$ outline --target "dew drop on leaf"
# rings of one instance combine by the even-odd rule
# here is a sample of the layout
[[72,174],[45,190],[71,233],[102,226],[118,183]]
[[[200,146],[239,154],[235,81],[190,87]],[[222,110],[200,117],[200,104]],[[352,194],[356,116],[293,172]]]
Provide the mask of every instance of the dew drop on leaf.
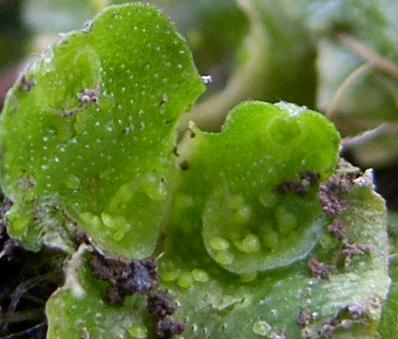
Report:
[[128,329],[128,333],[129,333],[131,337],[138,339],[142,339],[147,337],[147,330],[145,326],[141,325],[134,325]]
[[272,328],[267,322],[263,320],[259,320],[254,323],[252,328],[254,333],[255,333],[261,336],[267,336],[271,334]]
[[69,189],[73,190],[77,190],[80,186],[80,182],[79,178],[73,175],[69,175],[66,180],[66,185]]
[[218,250],[222,251],[228,249],[230,245],[228,241],[224,238],[220,237],[215,237],[210,240],[210,245],[214,250]]
[[206,271],[201,269],[196,268],[192,270],[192,277],[193,277],[195,281],[201,282],[205,282],[209,280],[209,276],[207,272]]

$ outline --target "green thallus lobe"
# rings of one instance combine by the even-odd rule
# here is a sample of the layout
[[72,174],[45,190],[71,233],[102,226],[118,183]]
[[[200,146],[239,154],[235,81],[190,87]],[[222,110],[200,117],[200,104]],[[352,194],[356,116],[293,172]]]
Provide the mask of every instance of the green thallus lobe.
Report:
[[[273,105],[260,102],[249,102],[239,105],[230,112],[220,133],[203,132],[193,125],[173,153],[180,116],[188,110],[205,87],[193,64],[190,51],[169,20],[152,7],[135,3],[106,9],[82,31],[71,33],[32,67],[11,90],[1,120],[2,186],[15,203],[9,216],[11,234],[22,241],[27,248],[38,251],[43,243],[74,252],[72,238],[76,222],[87,233],[99,251],[129,259],[139,259],[159,253],[160,288],[168,289],[179,305],[175,317],[187,323],[185,335],[190,338],[214,338],[271,337],[282,333],[292,338],[301,335],[297,320],[304,306],[319,315],[306,331],[315,333],[349,303],[362,302],[372,336],[389,283],[386,267],[386,250],[385,215],[382,201],[367,186],[357,188],[349,197],[351,206],[342,217],[349,226],[348,241],[374,245],[374,250],[366,263],[362,258],[330,277],[330,281],[318,281],[310,277],[304,258],[310,253],[329,259],[336,244],[325,231],[330,220],[324,215],[319,200],[319,186],[333,175],[338,158],[339,136],[334,126],[318,113],[287,103]],[[87,263],[87,249],[82,249],[73,255],[66,270],[66,284],[52,296],[47,305],[50,338],[78,337],[87,332],[93,337],[153,337],[153,324],[148,320],[144,296],[136,295],[127,297],[123,306],[110,305],[104,297],[107,284],[93,278]]]

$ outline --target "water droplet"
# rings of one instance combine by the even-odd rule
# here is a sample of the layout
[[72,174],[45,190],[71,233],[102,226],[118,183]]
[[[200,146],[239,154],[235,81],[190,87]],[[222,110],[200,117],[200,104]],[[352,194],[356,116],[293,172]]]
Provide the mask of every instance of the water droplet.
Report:
[[228,241],[224,238],[220,237],[213,237],[210,241],[210,245],[213,249],[222,251],[228,249],[230,245]]
[[241,275],[240,279],[242,281],[240,282],[246,283],[251,282],[255,280],[258,274],[256,273],[258,272],[252,272],[254,273],[249,273]]
[[179,277],[180,273],[176,270],[172,271],[170,271],[164,272],[161,276],[162,280],[168,282],[174,281]]
[[167,194],[167,190],[166,185],[164,181],[160,180],[154,175],[147,175],[143,181],[142,185],[145,192],[148,196],[150,199],[158,201],[161,200],[165,198]]
[[180,287],[188,289],[189,288],[192,286],[193,280],[192,275],[189,273],[184,273],[179,277],[177,282]]
[[128,333],[134,338],[140,339],[148,337],[147,336],[147,330],[145,326],[141,325],[134,325],[128,329]]
[[127,229],[131,227],[126,227],[123,225],[119,225],[118,229],[112,234],[112,239],[117,242],[121,241],[125,236],[127,232]]
[[271,334],[272,328],[266,321],[260,320],[254,323],[252,328],[254,333],[255,333],[261,336],[267,336]]
[[84,212],[79,215],[81,220],[85,223],[91,226],[98,227],[101,225],[101,221],[99,217],[89,212]]
[[235,216],[235,221],[241,224],[246,224],[249,222],[252,215],[252,211],[250,207],[246,205],[242,206],[236,211]]
[[214,259],[219,263],[223,265],[229,265],[233,263],[234,257],[232,253],[228,251],[220,251],[215,255]]
[[261,246],[260,239],[255,235],[251,233],[249,233],[242,241],[239,247],[240,250],[246,253],[255,253],[260,251],[261,250]]
[[112,216],[104,212],[102,214],[101,212],[101,217],[102,221],[105,225],[109,227],[113,227],[114,225],[114,220]]
[[69,175],[66,180],[66,185],[69,189],[76,190],[80,187],[80,181],[77,177],[73,175]]
[[194,279],[195,280],[199,282],[205,282],[209,280],[209,276],[207,272],[203,270],[195,268],[195,269],[192,270],[192,275]]

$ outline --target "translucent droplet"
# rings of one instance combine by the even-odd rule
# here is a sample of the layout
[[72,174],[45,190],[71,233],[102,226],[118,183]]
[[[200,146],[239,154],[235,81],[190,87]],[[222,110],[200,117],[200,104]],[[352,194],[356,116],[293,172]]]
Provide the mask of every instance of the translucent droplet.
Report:
[[77,177],[73,175],[69,175],[66,180],[66,185],[69,189],[76,190],[80,187],[80,181]]
[[177,283],[180,287],[185,288],[187,289],[191,287],[193,283],[193,279],[191,274],[189,273],[183,273],[178,279]]
[[117,242],[121,241],[125,236],[126,234],[126,229],[124,227],[120,227],[123,225],[119,225],[119,227],[112,235],[112,239]]
[[240,279],[242,281],[240,282],[246,283],[251,282],[255,280],[258,274],[256,273],[258,272],[252,272],[254,273],[249,273],[241,275]]
[[234,257],[232,253],[228,251],[220,251],[215,255],[214,259],[219,263],[223,265],[229,265],[233,263]]
[[104,212],[102,214],[101,212],[101,217],[102,221],[105,225],[109,227],[113,227],[114,225],[114,220],[112,216]]
[[194,279],[195,280],[199,282],[205,282],[209,280],[209,276],[207,272],[203,270],[195,268],[195,269],[192,270],[192,276]]
[[101,225],[101,221],[99,217],[89,212],[84,212],[79,215],[82,221],[87,224],[95,227],[99,227]]
[[170,271],[164,272],[161,276],[163,281],[168,282],[174,281],[179,277],[180,273],[176,270],[172,271]]
[[220,237],[213,237],[210,241],[210,245],[214,250],[218,250],[222,251],[228,249],[230,245],[228,241],[224,238]]
[[254,323],[252,328],[254,333],[255,333],[261,336],[266,336],[270,335],[272,331],[272,328],[266,321],[260,320]]
[[128,333],[134,338],[140,339],[148,337],[147,336],[147,330],[145,326],[141,325],[134,325],[128,329]]
[[249,222],[252,215],[252,211],[250,207],[246,205],[242,206],[237,210],[235,214],[235,221],[241,224],[246,224]]
[[166,187],[165,183],[158,179],[156,176],[152,175],[148,175],[143,182],[143,189],[150,199],[159,201],[166,197],[167,193]]
[[240,246],[239,247],[240,250],[247,253],[255,253],[260,251],[261,250],[261,246],[260,239],[255,235],[251,233],[249,233],[242,241]]

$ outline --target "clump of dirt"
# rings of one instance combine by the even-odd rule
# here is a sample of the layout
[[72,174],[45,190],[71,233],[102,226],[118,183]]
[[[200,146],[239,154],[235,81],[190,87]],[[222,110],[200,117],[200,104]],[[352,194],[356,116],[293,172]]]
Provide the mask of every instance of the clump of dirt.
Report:
[[313,316],[312,312],[307,309],[304,309],[300,314],[297,321],[300,326],[301,327],[305,327],[309,325],[313,320]]
[[185,326],[182,322],[176,321],[169,319],[165,319],[157,322],[156,327],[156,335],[158,339],[167,339],[171,338],[176,335],[181,334],[185,331]]
[[336,170],[336,174],[327,182],[321,186],[320,195],[320,200],[325,212],[332,220],[331,224],[327,227],[331,235],[340,242],[340,248],[334,257],[339,258],[344,257],[344,267],[350,266],[353,258],[360,255],[369,254],[371,251],[371,246],[364,244],[356,244],[349,241],[346,228],[347,227],[342,218],[342,214],[349,208],[348,196],[353,190],[355,183],[354,181],[362,174],[360,170],[343,159],[342,158]]
[[368,315],[366,311],[362,305],[358,303],[352,303],[354,304],[347,305],[340,310],[335,317],[325,323],[319,331],[319,335],[325,338],[332,338],[334,333],[339,330],[342,331],[350,329],[354,324],[367,325],[368,323]]
[[164,319],[166,316],[174,314],[177,308],[177,304],[173,300],[170,294],[164,291],[160,291],[153,294],[149,295],[147,305],[149,311],[157,320]]
[[347,195],[351,192],[354,186],[354,180],[360,176],[361,172],[358,168],[354,167],[344,159],[340,159],[335,175],[327,182],[321,185],[319,197],[324,210],[327,215],[332,218],[338,218],[348,207]]
[[357,244],[345,242],[344,244],[343,242],[342,252],[344,259],[344,263],[345,267],[349,267],[351,263],[353,258],[357,256],[360,256],[371,253],[372,248],[370,245],[366,244]]
[[110,286],[108,289],[107,294],[109,301],[114,304],[122,304],[126,296],[137,293],[141,294],[145,294],[152,290],[159,282],[159,274],[156,265],[153,260],[149,259],[127,261],[120,259],[107,258],[99,253],[95,252],[90,262],[93,277],[97,279],[109,282]]
[[338,240],[342,241],[342,240],[346,239],[346,227],[345,223],[341,220],[339,219],[335,219],[328,227],[328,229],[331,235]]
[[328,265],[324,263],[319,261],[315,258],[311,258],[309,262],[308,263],[308,267],[312,276],[318,279],[329,279],[331,272],[331,267]]
[[[153,292],[159,282],[159,274],[156,264],[153,260],[149,259],[127,261],[120,259],[115,259],[106,257],[94,250],[90,262],[92,270],[92,274],[94,278],[108,282],[110,285],[107,291],[107,299],[113,304],[117,304],[122,305],[126,296],[134,294],[143,294],[147,296],[147,310],[153,317],[156,323],[155,333],[158,339],[167,339],[171,338],[175,335],[181,334],[185,329],[184,323],[169,318],[177,310],[177,304],[169,293],[165,291],[161,291]],[[85,242],[87,238],[80,236]]]
[[284,182],[277,187],[277,191],[282,194],[292,193],[296,194],[300,196],[306,196],[312,187],[318,184],[320,178],[320,174],[312,171],[308,171],[301,174],[299,180],[295,181],[290,181]]

